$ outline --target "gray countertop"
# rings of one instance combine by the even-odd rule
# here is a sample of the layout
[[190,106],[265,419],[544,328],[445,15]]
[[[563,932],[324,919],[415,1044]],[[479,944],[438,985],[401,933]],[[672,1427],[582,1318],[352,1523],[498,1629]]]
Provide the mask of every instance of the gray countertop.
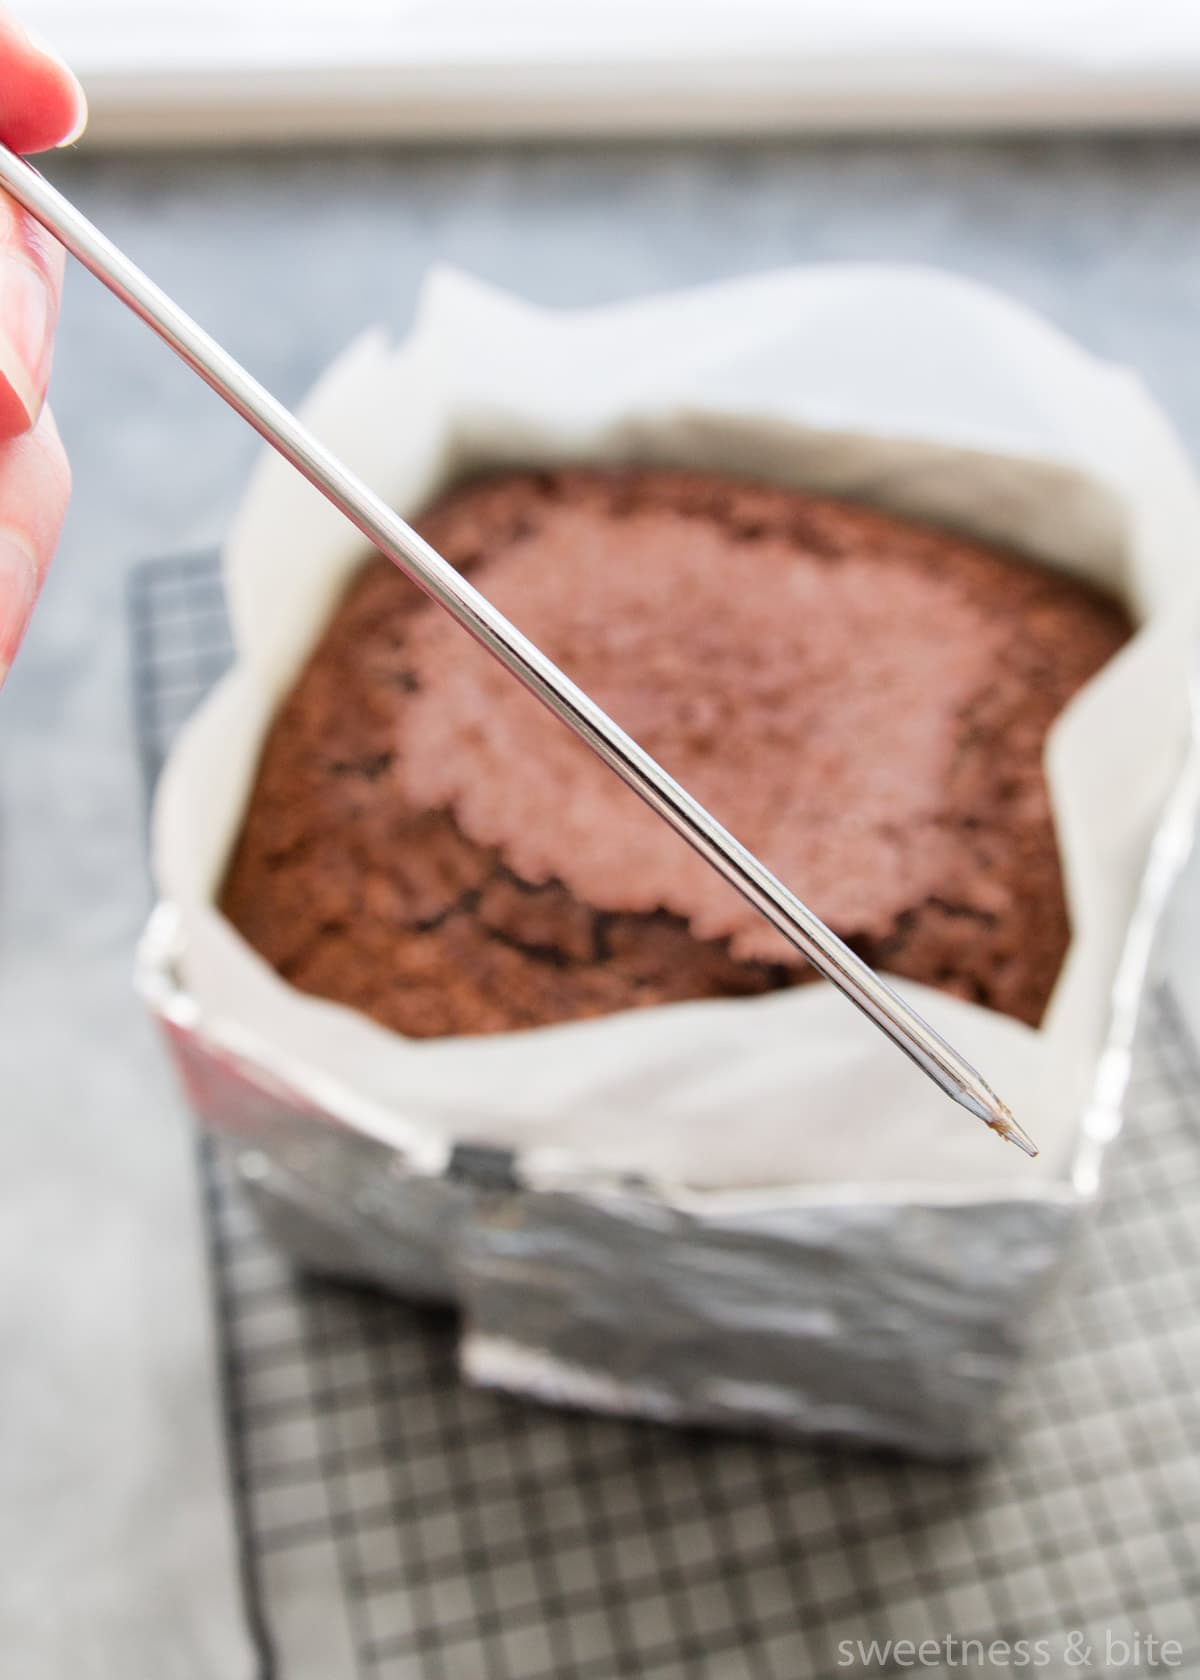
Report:
[[[0,1067],[6,1165],[0,1184],[0,1639],[14,1674],[169,1679],[243,1672],[214,1419],[198,1210],[185,1112],[128,984],[132,948],[148,903],[139,783],[133,752],[123,611],[124,574],[136,559],[213,542],[231,513],[257,446],[247,431],[91,281],[71,274],[52,398],[75,468],[75,496],[59,556],[27,645],[0,700]],[[795,262],[888,259],[941,265],[1006,289],[1103,355],[1137,368],[1196,451],[1200,433],[1200,140],[1147,138],[990,143],[792,144],[220,154],[53,159],[51,172],[118,242],[288,402],[365,323],[405,327],[426,268],[445,260],[545,304],[590,304]],[[1200,924],[1200,884],[1193,873],[1173,912],[1174,971],[1185,992],[1200,997],[1192,933]]]

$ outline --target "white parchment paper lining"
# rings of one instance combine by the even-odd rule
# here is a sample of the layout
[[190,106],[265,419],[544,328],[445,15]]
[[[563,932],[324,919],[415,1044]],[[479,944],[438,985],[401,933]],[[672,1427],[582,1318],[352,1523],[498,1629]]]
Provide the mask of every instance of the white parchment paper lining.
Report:
[[1200,494],[1168,423],[1131,375],[1094,359],[1015,305],[959,279],[921,270],[855,266],[793,271],[591,312],[542,313],[446,270],[429,279],[412,335],[397,348],[375,331],[356,342],[323,377],[302,411],[314,430],[401,512],[412,513],[451,476],[506,461],[638,459],[713,466],[862,499],[994,537],[1122,592],[1140,622],[1137,636],[1059,718],[1046,752],[1075,936],[1040,1031],[904,980],[898,987],[986,1073],[1043,1148],[1033,1164],[947,1101],[826,984],[752,1000],[698,1002],[506,1036],[413,1042],[283,984],[212,907],[268,724],[364,551],[354,530],[273,454],[261,458],[226,548],[226,581],[239,660],[180,737],[160,785],[153,830],[158,887],[181,917],[181,977],[201,1012],[296,1085],[333,1099],[340,1113],[434,1165],[453,1139],[513,1145],[539,1182],[583,1172],[636,1173],[667,1184],[714,1190],[842,1185],[885,1192],[912,1182],[988,1196],[1062,1181],[1105,1035],[1110,988],[1151,837],[1189,741],[1188,670],[1200,579]]

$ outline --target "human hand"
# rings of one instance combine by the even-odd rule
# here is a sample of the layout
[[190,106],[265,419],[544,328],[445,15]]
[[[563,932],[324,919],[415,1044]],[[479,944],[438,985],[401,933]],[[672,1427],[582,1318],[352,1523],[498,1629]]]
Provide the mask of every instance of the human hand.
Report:
[[[0,192],[0,685],[19,646],[57,539],[69,491],[69,469],[50,411],[44,406],[64,263],[63,249],[6,195]],[[0,8],[0,138],[17,153],[36,152],[77,139],[86,120],[86,103],[79,83],[51,51],[33,43],[17,23]]]

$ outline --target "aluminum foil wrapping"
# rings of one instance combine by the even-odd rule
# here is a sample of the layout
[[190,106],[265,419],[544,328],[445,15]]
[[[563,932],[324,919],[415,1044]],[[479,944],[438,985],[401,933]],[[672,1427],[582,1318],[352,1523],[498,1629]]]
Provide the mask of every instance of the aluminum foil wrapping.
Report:
[[[545,1147],[522,1148],[503,1124],[424,1125],[408,1113],[389,1115],[366,1079],[331,1078],[290,1029],[291,1004],[273,978],[269,1012],[251,1023],[204,941],[209,924],[186,907],[175,853],[188,822],[155,840],[160,882],[166,888],[141,944],[138,985],[160,1021],[196,1111],[233,1153],[242,1179],[272,1234],[305,1265],[460,1307],[462,1366],[467,1377],[548,1400],[658,1418],[828,1434],[948,1458],[982,1450],[996,1434],[1000,1405],[1021,1353],[1032,1309],[1099,1191],[1103,1154],[1117,1132],[1132,1039],[1156,924],[1191,840],[1196,804],[1195,756],[1172,750],[1153,783],[1154,836],[1120,859],[1132,889],[1112,893],[1102,940],[1107,1025],[1076,1080],[1070,1113],[1058,1113],[1058,1165],[1039,1177],[897,1176],[879,1184],[816,1176],[792,1183],[690,1178]],[[749,304],[762,338],[762,292],[708,313],[693,298],[649,322],[655,345]],[[1024,480],[1001,472],[976,479],[983,527],[1006,529]],[[932,454],[905,477],[904,451],[870,457],[879,481],[928,483]],[[672,457],[712,463],[705,430],[689,420]],[[231,690],[208,721],[223,756],[240,697]],[[1053,496],[1022,513],[1028,524],[1054,549]],[[235,635],[254,623],[255,589],[243,580],[233,597]],[[376,1042],[330,1014],[317,1027],[372,1053]],[[817,481],[828,486],[834,444],[819,439],[807,458]],[[623,434],[622,453],[656,455],[652,432],[637,426]],[[475,457],[537,458],[527,435]],[[214,891],[217,847],[199,872],[198,903]],[[916,498],[953,514],[954,482]],[[930,276],[915,288],[921,310],[946,304]],[[1177,484],[1193,537],[1200,534],[1185,468]],[[862,293],[863,271],[854,270],[860,303],[888,298],[886,276]],[[969,303],[994,331],[1005,305]],[[1175,709],[1195,738],[1185,680]],[[1034,329],[1014,326],[1014,345],[1038,348]],[[1087,539],[1091,504],[1083,497],[1074,522]],[[586,428],[579,428],[566,453],[589,454]],[[738,353],[742,370],[753,369],[758,341]],[[316,623],[337,593],[332,584],[313,610]],[[1070,500],[1074,479],[1045,480]],[[271,681],[286,687],[286,661],[275,663]],[[780,278],[773,307],[795,297]],[[324,413],[336,421],[337,392]],[[1022,377],[1036,391],[1036,366]]]
[[160,909],[143,942],[139,972],[144,993],[159,1014],[189,1097],[204,1122],[232,1144],[241,1178],[273,1236],[302,1262],[325,1273],[372,1280],[408,1296],[457,1304],[463,1315],[462,1362],[469,1377],[554,1401],[665,1419],[819,1432],[891,1444],[933,1456],[956,1456],[985,1446],[1021,1346],[1030,1306],[1061,1256],[1084,1202],[1074,1195],[994,1201],[984,1209],[968,1201],[770,1203],[709,1212],[696,1197],[671,1199],[646,1186],[597,1185],[553,1193],[524,1186],[508,1152],[469,1146],[452,1151],[436,1175],[307,1100],[208,1035],[172,979],[170,911]]

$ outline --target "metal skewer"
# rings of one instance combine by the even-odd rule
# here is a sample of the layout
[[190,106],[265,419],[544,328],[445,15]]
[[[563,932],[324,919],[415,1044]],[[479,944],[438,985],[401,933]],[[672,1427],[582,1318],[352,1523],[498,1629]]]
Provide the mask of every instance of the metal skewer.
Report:
[[0,145],[0,184],[82,264],[168,344],[176,354],[353,523],[368,540],[453,617],[564,722],[950,1097],[1032,1157],[1037,1148],[978,1072],[869,967],[424,540],[347,468],[26,161]]

